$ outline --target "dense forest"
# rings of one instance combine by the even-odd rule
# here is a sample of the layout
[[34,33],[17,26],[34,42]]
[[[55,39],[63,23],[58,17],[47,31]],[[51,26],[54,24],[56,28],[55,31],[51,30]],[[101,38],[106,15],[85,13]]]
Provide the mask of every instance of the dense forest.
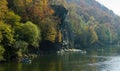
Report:
[[113,44],[115,44],[119,42],[119,37],[120,33],[119,29],[120,17],[116,15],[110,10],[105,7],[94,0],[0,0],[0,59],[4,59],[8,61],[15,60],[17,60],[25,55],[34,54],[38,54],[42,52],[42,51],[46,52],[47,51],[57,51],[61,49],[77,48],[82,49],[80,48],[98,47]]

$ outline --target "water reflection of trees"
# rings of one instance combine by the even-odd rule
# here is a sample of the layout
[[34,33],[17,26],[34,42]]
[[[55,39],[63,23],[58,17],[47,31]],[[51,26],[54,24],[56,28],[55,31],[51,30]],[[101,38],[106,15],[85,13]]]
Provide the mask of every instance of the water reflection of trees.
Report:
[[[82,55],[79,53],[75,54],[77,53],[73,54],[68,54],[64,55],[63,60],[63,71],[95,71],[97,68],[96,67],[92,68],[87,65],[92,61],[92,59],[86,55]],[[96,63],[96,60],[93,60],[93,62],[95,61]]]
[[0,71],[94,71],[98,70],[98,71],[105,67],[106,66],[102,66],[98,63],[101,62],[103,62],[108,60],[110,58],[106,58],[109,57],[114,56],[120,53],[120,51],[119,53],[120,48],[116,48],[112,47],[114,48],[109,48],[93,49],[89,50],[87,54],[73,53],[66,53],[62,55],[51,55],[41,56],[40,58],[34,59],[32,63],[31,64],[19,63],[6,63],[2,65],[0,65]]
[[31,64],[35,66],[31,66],[33,67],[32,70],[33,71],[63,71],[62,68],[62,62],[60,57],[55,55],[51,55],[49,56],[44,56],[39,58],[39,59],[35,60],[35,63]]

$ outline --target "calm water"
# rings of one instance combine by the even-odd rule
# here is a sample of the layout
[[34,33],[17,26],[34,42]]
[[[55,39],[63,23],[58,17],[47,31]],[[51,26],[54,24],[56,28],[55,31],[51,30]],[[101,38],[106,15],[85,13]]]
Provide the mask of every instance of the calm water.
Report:
[[77,52],[71,53],[65,53],[62,55],[57,55],[53,54],[45,56],[42,56],[39,58],[34,59],[31,64],[23,63],[10,63],[0,64],[0,71],[120,71],[120,48],[114,47],[110,48],[102,49],[104,48],[98,49],[99,48],[95,49],[89,49],[86,54],[82,54]]

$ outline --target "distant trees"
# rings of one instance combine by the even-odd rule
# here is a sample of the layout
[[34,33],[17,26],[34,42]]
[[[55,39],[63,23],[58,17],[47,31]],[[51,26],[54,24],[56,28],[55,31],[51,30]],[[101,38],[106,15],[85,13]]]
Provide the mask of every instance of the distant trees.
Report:
[[116,41],[118,36],[115,32],[114,29],[109,26],[109,24],[101,24],[103,25],[98,25],[100,26],[96,28],[96,31],[99,38],[99,40],[102,44],[106,43],[107,44],[112,43]]
[[[82,47],[81,48],[93,46],[95,45],[100,46],[101,44],[103,45],[110,44],[114,42],[118,41],[118,33],[119,35],[118,31],[116,32],[115,26],[114,26],[116,22],[116,27],[117,25],[116,21],[117,23],[118,21],[113,20],[115,19],[115,15],[109,11],[108,9],[94,1],[94,0],[91,1],[93,2],[88,1],[76,0],[77,1],[71,0],[66,0],[66,3],[68,3],[67,7],[69,10],[69,12],[67,16],[66,21],[69,22],[70,25],[72,29],[71,33],[72,32],[74,32],[75,38],[74,42],[75,46],[79,47],[78,48]],[[93,6],[94,4],[94,8]],[[114,15],[114,17],[112,16]]]

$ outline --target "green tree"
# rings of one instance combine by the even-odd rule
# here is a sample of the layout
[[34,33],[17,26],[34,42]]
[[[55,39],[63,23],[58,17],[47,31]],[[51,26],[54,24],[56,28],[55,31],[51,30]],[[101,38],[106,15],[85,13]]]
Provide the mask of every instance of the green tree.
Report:
[[30,44],[29,45],[36,47],[40,46],[39,45],[39,43],[41,39],[41,32],[39,28],[34,24],[31,22],[26,22],[26,23],[19,25],[21,26],[16,27],[16,31],[15,29],[16,33],[15,31],[16,35],[16,39],[18,40],[21,40],[26,42]]
[[4,19],[5,23],[11,24],[9,25],[15,26],[18,21],[19,23],[21,19],[22,18],[14,13],[15,12],[10,11],[8,12],[7,12],[5,16],[5,21]]
[[[0,22],[0,31],[1,39],[0,40],[3,45],[7,47],[8,46],[12,45],[14,42],[15,41],[14,36],[14,31],[10,25],[3,23],[5,22]],[[6,43],[7,43],[7,44],[6,45]]]
[[9,25],[3,22],[0,22],[0,33],[1,37],[0,41],[0,45],[4,45],[3,46],[5,50],[4,54],[4,58],[7,60],[10,60],[12,55],[14,55],[14,49],[12,48],[12,44],[13,45],[15,41],[14,36],[14,32],[13,28]]

